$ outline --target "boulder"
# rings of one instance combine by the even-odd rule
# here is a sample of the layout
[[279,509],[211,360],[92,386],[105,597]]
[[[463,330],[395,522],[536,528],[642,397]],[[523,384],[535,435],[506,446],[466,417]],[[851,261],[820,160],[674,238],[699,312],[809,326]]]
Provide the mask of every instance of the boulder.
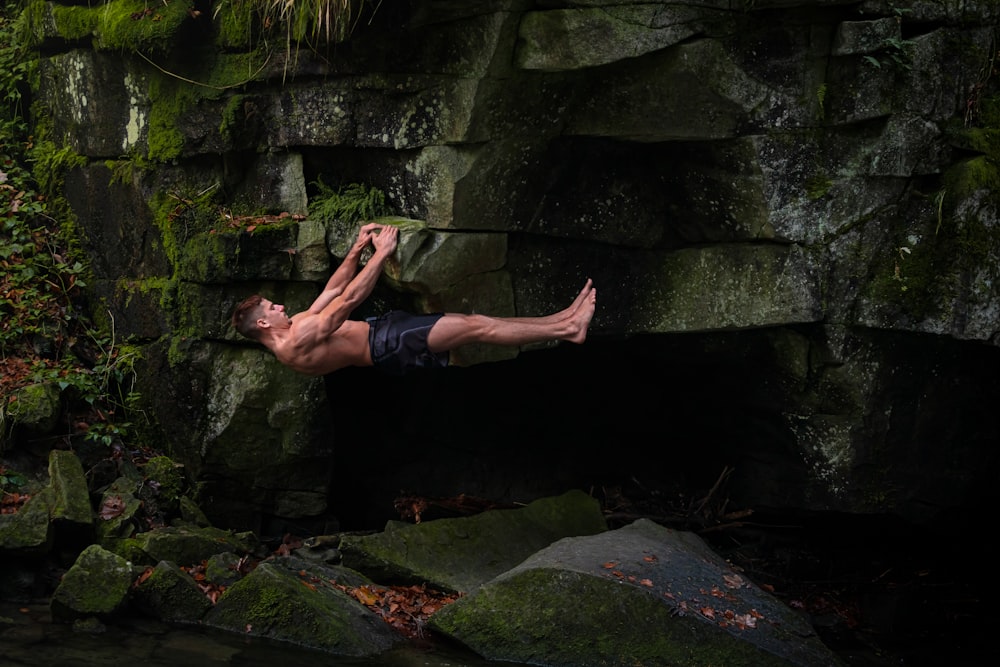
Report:
[[70,621],[89,616],[110,617],[127,603],[129,590],[133,580],[133,573],[130,563],[123,558],[97,545],[92,545],[83,550],[64,576],[51,597],[50,607],[53,618]]
[[429,622],[432,628],[464,644],[487,659],[550,666],[578,667],[647,664],[670,665],[794,665],[804,667],[840,664],[837,658],[818,640],[808,621],[735,571],[693,533],[678,532],[641,518],[627,527],[592,536],[562,539],[436,613]]
[[145,613],[165,621],[193,623],[198,621],[212,606],[211,600],[199,589],[194,579],[175,564],[162,560],[143,578],[136,585],[131,597],[136,607]]
[[50,519],[51,509],[55,503],[55,494],[50,487],[46,487],[27,501],[18,512],[11,514],[0,514],[0,554],[9,553],[18,553],[22,555],[42,555],[48,553],[51,548],[53,535]]
[[519,563],[536,551],[564,537],[602,533],[607,527],[598,502],[581,491],[571,491],[559,497],[539,499],[521,509],[494,510],[470,517],[437,520],[419,524],[389,523],[384,532],[368,535],[346,535],[339,541],[343,565],[362,572],[381,583],[425,583],[448,592],[467,592]]
[[260,564],[248,575],[226,590],[204,620],[206,625],[255,637],[263,637],[313,648],[344,656],[369,656],[381,653],[401,643],[404,639],[380,618],[334,585],[341,582],[354,586],[367,582],[363,576],[340,567],[325,566],[294,558],[274,558]]
[[49,470],[50,484],[54,492],[55,504],[52,509],[51,518],[55,521],[80,527],[88,528],[92,526],[93,520],[88,486],[80,460],[73,452],[65,450],[51,450],[49,457]]
[[59,416],[62,405],[59,389],[55,383],[36,383],[24,387],[16,391],[7,403],[5,409],[12,421],[32,435],[49,433],[54,427]]
[[142,508],[140,500],[135,495],[139,482],[121,476],[105,489],[101,497],[101,503],[98,509],[98,518],[96,526],[96,532],[99,539],[105,547],[114,550],[110,545],[117,539],[131,537],[135,532],[137,525],[135,519]]
[[52,450],[49,454],[48,469],[49,477],[48,484],[32,495],[16,513],[0,515],[0,553],[7,551],[24,555],[39,555],[48,553],[57,541],[69,544],[88,540],[92,534],[93,521],[88,487],[81,463],[74,452],[63,450]]
[[250,532],[236,533],[212,527],[185,526],[164,527],[136,534],[133,538],[124,541],[117,547],[117,551],[127,554],[134,562],[154,564],[164,560],[181,565],[199,564],[214,555],[226,552],[240,554],[247,554],[255,552],[259,546],[255,536]]

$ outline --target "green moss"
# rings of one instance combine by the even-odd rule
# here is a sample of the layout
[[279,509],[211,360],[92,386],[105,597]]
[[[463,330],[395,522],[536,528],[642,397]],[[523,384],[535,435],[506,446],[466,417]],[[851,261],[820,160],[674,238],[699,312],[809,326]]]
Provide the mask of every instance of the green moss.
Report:
[[824,173],[816,173],[806,181],[806,193],[808,198],[812,200],[816,200],[825,196],[833,185],[833,181]]
[[[442,630],[480,653],[498,655],[515,662],[545,662],[553,664],[680,665],[775,665],[788,663],[706,623],[685,619],[653,595],[622,595],[620,583],[567,571],[557,576],[546,570],[526,570],[506,579],[503,585],[487,586],[470,598],[461,599],[445,607],[431,618],[432,627]],[[553,602],[571,596],[575,602],[571,609]],[[551,652],[543,656],[538,655],[538,646],[550,646]],[[503,609],[518,609],[518,614],[495,613]],[[555,636],[563,638],[556,645],[548,641]]]
[[93,9],[99,16],[96,31],[95,47],[99,49],[128,50],[158,53],[166,52],[177,43],[175,37],[182,25],[191,20],[189,2],[150,3],[140,0],[114,0]]
[[56,385],[47,383],[27,385],[14,393],[16,400],[8,403],[7,408],[7,413],[15,423],[25,424],[36,427],[44,431],[53,426],[59,414],[60,402],[60,394]]
[[132,582],[132,571],[127,561],[97,545],[90,545],[81,553],[74,564],[62,578],[51,599],[51,609],[54,617],[69,619],[89,615],[104,615],[111,614],[122,606],[126,600],[128,590]]
[[129,537],[122,539],[110,538],[102,539],[101,546],[111,552],[119,556],[129,562],[138,565],[148,564],[150,565],[154,564],[148,556],[146,555],[138,541],[133,537]]
[[232,95],[227,101],[227,103],[221,115],[219,131],[222,136],[227,142],[232,141],[234,134],[234,128],[237,128],[241,116],[245,98],[241,95]]
[[135,160],[125,159],[127,160],[106,160],[104,164],[111,173],[110,184],[130,184],[136,176],[137,170],[141,169],[141,165]]
[[257,37],[257,33],[262,24],[261,20],[257,13],[253,2],[245,0],[224,0],[218,5],[213,17],[216,29],[216,44],[223,49],[244,49],[249,47]]
[[159,192],[154,195],[150,203],[156,225],[160,232],[160,237],[166,256],[176,272],[186,248],[187,243],[198,235],[211,232],[220,220],[215,188],[210,188],[202,192],[191,196],[174,193]]
[[149,576],[136,587],[134,597],[140,607],[150,611],[161,620],[188,622],[198,621],[211,607],[209,600],[198,588],[197,584],[190,576],[175,565],[167,562],[160,562],[152,571]]
[[54,27],[55,33],[60,37],[68,41],[79,41],[92,36],[96,30],[99,17],[95,8],[79,6],[63,6],[41,0],[36,0],[28,5],[22,15],[31,38],[32,43],[37,44],[43,41],[48,35],[49,30]]
[[68,6],[36,0],[26,8],[24,15],[32,41],[37,44],[48,38],[57,38],[74,43],[92,37],[95,49],[142,51],[146,53],[160,53],[168,51],[177,43],[176,36],[181,27],[191,19],[189,2],[151,3],[140,0],[114,0],[89,6]]
[[185,143],[184,138],[177,124],[177,119],[198,99],[191,85],[172,77],[164,76],[150,77],[149,94],[151,103],[148,122],[148,159],[160,162],[169,162],[175,160],[181,156]]
[[400,637],[387,625],[375,619],[344,593],[324,583],[328,576],[312,579],[318,583],[306,585],[299,566],[293,572],[280,566],[280,561],[262,563],[248,575],[228,588],[204,621],[210,626],[226,628],[256,636],[265,636],[301,645],[333,651],[339,655],[361,656],[385,650],[400,641]]
[[[1000,150],[994,150],[992,155],[987,154],[958,164],[949,169],[945,176],[945,188],[952,201],[961,200],[981,189],[995,193],[1000,192],[1000,172],[997,167],[997,160],[1000,156]],[[994,148],[1000,148],[999,144]]]
[[959,218],[954,202],[967,201],[976,195],[996,200],[1000,191],[1000,171],[991,157],[981,156],[952,167],[945,175],[945,188],[936,195],[934,217],[914,224],[910,221],[900,221],[894,240],[877,264],[883,268],[873,282],[873,296],[884,302],[899,304],[904,312],[918,319],[933,317],[942,313],[942,304],[950,301],[956,290],[965,289],[965,277],[990,264],[989,258],[1000,249],[1000,230],[990,228],[977,217]]
[[85,157],[77,153],[69,146],[59,147],[47,139],[42,139],[35,142],[30,153],[30,158],[33,163],[33,174],[37,180],[42,190],[48,193],[58,193],[62,191],[65,175],[71,169],[85,165],[87,161]]
[[34,133],[34,142],[28,152],[28,158],[32,165],[33,177],[47,197],[46,204],[47,214],[60,221],[59,230],[60,239],[73,251],[72,256],[79,256],[79,231],[75,226],[76,217],[63,193],[65,177],[71,170],[86,165],[87,160],[68,146],[59,146],[51,140],[51,122],[48,116],[48,110],[35,103],[32,107],[32,112],[35,118]]
[[185,479],[181,468],[173,460],[166,456],[159,456],[149,459],[144,468],[146,479],[157,483],[159,490],[158,495],[165,501],[169,503],[177,503],[184,489]]

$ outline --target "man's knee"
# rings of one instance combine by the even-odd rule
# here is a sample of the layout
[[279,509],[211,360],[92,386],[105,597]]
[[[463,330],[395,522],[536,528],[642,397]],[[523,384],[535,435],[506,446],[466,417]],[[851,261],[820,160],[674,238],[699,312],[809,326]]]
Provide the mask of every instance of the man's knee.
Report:
[[432,336],[436,337],[434,329],[438,329],[437,333],[448,339],[450,344],[461,345],[477,342],[488,342],[495,330],[494,319],[484,315],[472,314],[448,313],[432,328]]
[[463,316],[466,318],[465,325],[468,331],[477,339],[481,340],[488,339],[495,331],[495,319],[481,314],[471,314]]

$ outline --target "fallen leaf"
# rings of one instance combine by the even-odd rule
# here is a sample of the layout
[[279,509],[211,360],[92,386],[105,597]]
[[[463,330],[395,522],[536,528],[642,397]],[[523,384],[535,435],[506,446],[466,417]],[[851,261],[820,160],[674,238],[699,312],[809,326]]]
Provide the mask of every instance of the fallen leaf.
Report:
[[150,577],[154,570],[153,566],[148,566],[136,580],[133,585],[137,587]]
[[371,590],[366,587],[360,587],[353,590],[354,597],[362,604],[368,606],[375,604],[377,597]]
[[121,496],[109,496],[104,501],[99,512],[99,517],[103,520],[107,521],[119,516],[124,512],[125,506]]

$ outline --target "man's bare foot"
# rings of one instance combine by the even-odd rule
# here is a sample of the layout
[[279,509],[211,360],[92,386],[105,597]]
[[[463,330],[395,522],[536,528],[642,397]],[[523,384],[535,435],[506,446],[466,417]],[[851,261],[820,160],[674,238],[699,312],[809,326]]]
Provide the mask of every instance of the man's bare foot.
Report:
[[592,280],[588,278],[584,286],[575,298],[573,302],[566,308],[553,314],[542,316],[527,318],[510,318],[513,320],[529,320],[537,323],[546,324],[554,324],[572,318],[580,306],[588,296],[593,288],[593,284]]
[[588,280],[588,287],[590,287],[585,297],[571,318],[571,323],[577,327],[575,332],[563,339],[578,344],[582,344],[586,339],[589,327],[596,310],[596,289],[591,287]]
[[554,321],[561,321],[572,317],[587,298],[593,290],[593,284],[592,279],[588,278],[584,286],[572,302],[569,307],[553,315]]

